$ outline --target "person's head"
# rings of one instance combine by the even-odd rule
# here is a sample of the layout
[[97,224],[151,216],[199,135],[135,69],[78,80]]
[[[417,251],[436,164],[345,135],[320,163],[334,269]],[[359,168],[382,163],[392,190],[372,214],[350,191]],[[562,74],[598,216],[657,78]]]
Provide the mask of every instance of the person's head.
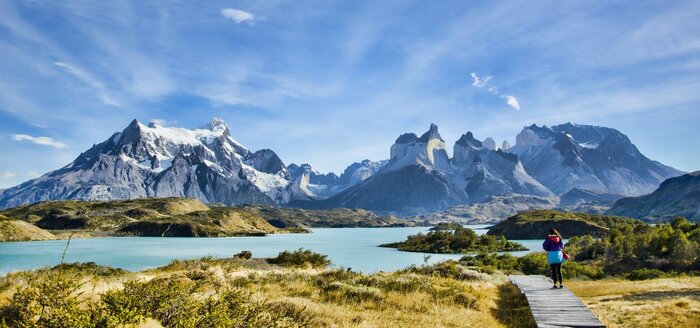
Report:
[[555,235],[559,237],[559,238],[563,238],[562,237],[558,230],[554,229],[555,228],[550,228],[549,231],[549,235]]

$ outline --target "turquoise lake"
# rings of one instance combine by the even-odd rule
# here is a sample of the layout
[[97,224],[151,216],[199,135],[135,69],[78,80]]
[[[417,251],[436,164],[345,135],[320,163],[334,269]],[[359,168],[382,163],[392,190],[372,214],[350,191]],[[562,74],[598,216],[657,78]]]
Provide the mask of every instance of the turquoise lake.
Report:
[[[406,236],[428,231],[428,227],[413,227],[409,228],[324,228],[312,229],[312,234],[280,234],[261,237],[198,238],[152,237],[121,237],[72,239],[64,262],[90,262],[133,271],[165,265],[174,259],[191,259],[210,255],[217,257],[229,257],[243,250],[251,251],[254,257],[274,257],[281,251],[302,248],[328,255],[333,267],[351,268],[355,271],[370,273],[380,271],[390,271],[424,263],[424,253],[401,252],[395,249],[376,247],[381,244],[405,240]],[[0,275],[15,271],[32,269],[59,264],[67,240],[56,241],[12,242],[0,243]],[[540,251],[542,240],[515,240],[531,250],[511,253],[520,256],[532,252]],[[430,254],[429,264],[449,259],[459,259],[463,254]],[[466,226],[480,235],[487,232],[484,225]]]

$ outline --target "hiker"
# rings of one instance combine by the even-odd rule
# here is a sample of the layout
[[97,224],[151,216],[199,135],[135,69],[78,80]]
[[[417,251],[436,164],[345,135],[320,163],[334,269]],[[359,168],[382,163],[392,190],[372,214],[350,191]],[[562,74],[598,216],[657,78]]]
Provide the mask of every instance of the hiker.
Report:
[[543,248],[547,253],[547,259],[552,271],[552,279],[555,285],[551,288],[557,288],[557,281],[559,281],[559,288],[563,288],[563,278],[561,270],[562,263],[565,262],[563,251],[564,248],[563,239],[560,233],[555,228],[551,228],[548,235],[543,244]]

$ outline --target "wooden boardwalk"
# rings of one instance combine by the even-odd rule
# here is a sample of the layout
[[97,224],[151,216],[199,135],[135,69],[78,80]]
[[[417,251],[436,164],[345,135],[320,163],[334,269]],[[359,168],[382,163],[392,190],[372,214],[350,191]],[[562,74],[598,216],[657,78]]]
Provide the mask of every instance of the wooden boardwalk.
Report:
[[576,297],[568,288],[558,289],[552,289],[552,280],[542,275],[511,275],[509,278],[511,282],[519,288],[526,298],[538,328],[569,327],[606,327],[600,321],[581,300]]

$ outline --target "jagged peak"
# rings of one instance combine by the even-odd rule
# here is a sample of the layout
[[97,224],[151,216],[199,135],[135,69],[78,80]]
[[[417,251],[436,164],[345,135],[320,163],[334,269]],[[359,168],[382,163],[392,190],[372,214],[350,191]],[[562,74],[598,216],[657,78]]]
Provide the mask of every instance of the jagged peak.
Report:
[[490,137],[488,137],[482,141],[482,145],[487,148],[491,150],[495,150],[498,148],[494,139]]
[[477,148],[479,148],[483,147],[483,146],[482,142],[476,139],[471,131],[466,132],[468,133],[462,135],[458,140],[456,144],[464,146],[469,146]]
[[437,139],[444,142],[444,141],[441,137],[438,131],[438,127],[436,124],[432,123],[431,124],[428,131],[423,134],[418,140],[421,142],[425,142],[426,143],[429,141],[433,139]]
[[217,131],[228,130],[227,124],[226,121],[221,118],[215,117],[213,117],[209,123],[202,127],[204,128],[213,131]]
[[416,134],[412,133],[404,133],[397,138],[395,142],[397,144],[405,144],[414,142],[419,139],[418,138]]

